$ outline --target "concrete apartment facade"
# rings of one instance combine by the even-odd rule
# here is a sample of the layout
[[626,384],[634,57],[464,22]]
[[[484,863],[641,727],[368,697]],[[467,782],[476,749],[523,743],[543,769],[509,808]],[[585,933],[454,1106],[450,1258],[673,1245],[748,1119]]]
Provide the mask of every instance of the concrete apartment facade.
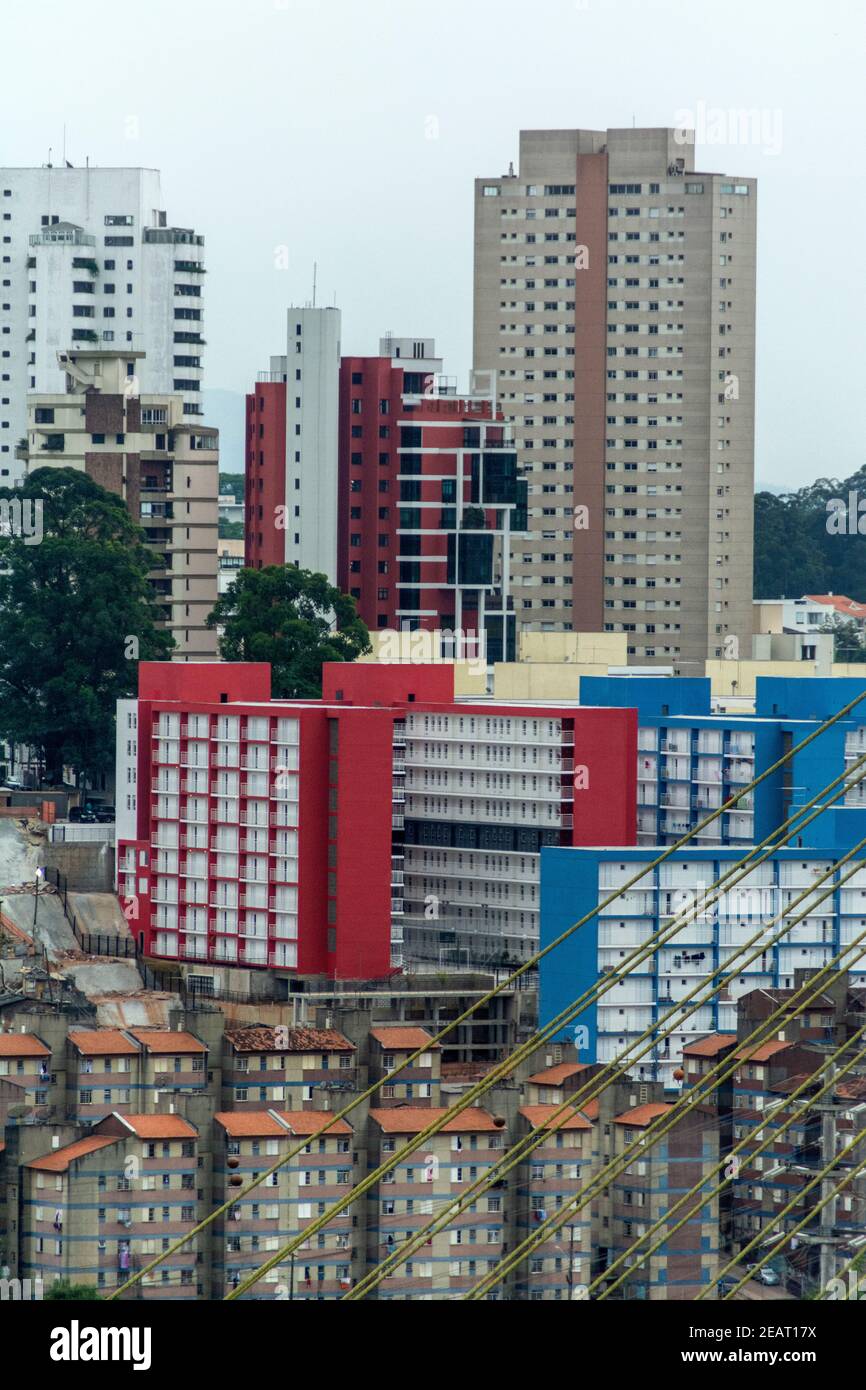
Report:
[[86,346],[143,353],[138,390],[146,393],[182,395],[184,417],[193,422],[199,417],[203,345],[203,238],[191,230],[169,226],[163,207],[159,171],[139,168],[43,168],[0,169],[0,482],[16,481],[21,471],[14,452],[27,427],[27,393],[59,394],[64,388],[64,373],[56,353]]
[[145,366],[144,354],[85,349],[56,354],[65,390],[53,392],[34,390],[27,397],[27,442],[17,451],[29,474],[44,467],[73,468],[123,498],[133,519],[144,528],[146,543],[153,549],[153,566],[149,577],[163,622],[176,642],[175,660],[198,661],[216,658],[216,634],[204,625],[217,600],[217,567],[219,443],[217,431],[189,420],[181,394],[137,394]]
[[[144,1279],[137,1296],[147,1299],[220,1299],[289,1239],[302,1236],[296,1253],[242,1296],[275,1301],[335,1300],[529,1135],[541,1140],[506,1181],[501,1178],[387,1277],[373,1297],[386,1300],[452,1298],[468,1291],[523,1239],[561,1211],[564,1218],[490,1296],[522,1301],[579,1300],[589,1283],[624,1255],[631,1266],[619,1299],[693,1300],[734,1250],[761,1230],[792,1226],[808,1207],[808,1196],[784,1219],[781,1208],[855,1131],[866,1090],[862,1062],[839,1078],[829,1103],[804,1121],[793,1115],[795,1088],[813,1072],[809,1095],[821,1084],[826,1049],[848,1042],[853,1061],[865,1006],[862,986],[842,978],[798,1017],[794,1005],[766,1044],[746,1044],[754,1028],[792,995],[792,989],[757,987],[739,1001],[731,1033],[697,1037],[683,1049],[682,1084],[687,1092],[706,1080],[714,1064],[732,1059],[737,1069],[655,1144],[637,1148],[652,1125],[674,1112],[660,1081],[631,1079],[615,1067],[599,1081],[600,1067],[579,1062],[572,1043],[547,1043],[434,1137],[412,1150],[418,1135],[489,1071],[489,1064],[439,1063],[432,1034],[418,1027],[373,1025],[361,1010],[347,1035],[334,1028],[239,1027],[205,1000],[178,1019],[187,1031],[82,1027],[47,1004],[1,1007],[0,1041],[13,1061],[37,1053],[46,1073],[68,1087],[50,1113],[30,1099],[0,1127],[0,1264],[14,1277],[73,1279],[109,1293],[217,1207],[229,1204],[219,1219]],[[837,1261],[847,1258],[862,1240],[862,1145],[837,1171],[846,1181],[832,1219]],[[673,1199],[704,1179],[707,1195],[645,1264],[632,1258]],[[819,1272],[817,1227],[786,1252],[785,1282],[804,1298],[829,1276]],[[132,1072],[105,1071],[107,1084],[132,1083],[131,1105],[92,1108],[89,1093],[97,1068],[119,1055],[119,1037],[135,1046]],[[381,1183],[311,1237],[305,1227],[380,1163],[386,1167]],[[747,1139],[741,1169],[720,1199],[711,1190],[719,1157]],[[412,1086],[389,1098],[385,1076],[417,1050]],[[365,1101],[325,1134],[317,1133],[328,1118],[380,1082],[371,1110]],[[629,1152],[629,1161],[601,1187],[600,1169]],[[185,1058],[207,1059],[190,1085]],[[299,1150],[276,1174],[264,1175],[292,1149]],[[255,1192],[240,1194],[256,1173],[263,1179]],[[798,989],[811,972],[797,970],[792,985]],[[770,1133],[766,1110],[780,1104]],[[555,1114],[567,1098],[573,1109]],[[579,1208],[565,1210],[579,1192]]]
[[475,181],[474,367],[498,371],[501,408],[515,430],[519,460],[529,481],[529,535],[512,549],[518,624],[532,630],[626,632],[630,660],[650,664],[690,663],[730,653],[734,637],[749,651],[752,634],[756,182],[694,169],[694,146],[672,129],[521,131],[519,172]]

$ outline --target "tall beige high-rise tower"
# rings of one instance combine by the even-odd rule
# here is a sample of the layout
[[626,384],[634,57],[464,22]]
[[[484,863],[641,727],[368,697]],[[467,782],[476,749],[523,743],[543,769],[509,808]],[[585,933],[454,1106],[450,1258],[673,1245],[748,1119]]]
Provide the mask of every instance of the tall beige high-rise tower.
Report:
[[512,555],[518,624],[524,629],[626,632],[633,663],[681,664],[684,674],[701,674],[695,663],[711,658],[750,652],[752,625],[756,248],[756,180],[695,170],[692,137],[671,129],[521,131],[519,171],[475,181],[474,366],[497,371],[501,408],[514,425],[520,461],[529,480],[529,534],[515,541]]

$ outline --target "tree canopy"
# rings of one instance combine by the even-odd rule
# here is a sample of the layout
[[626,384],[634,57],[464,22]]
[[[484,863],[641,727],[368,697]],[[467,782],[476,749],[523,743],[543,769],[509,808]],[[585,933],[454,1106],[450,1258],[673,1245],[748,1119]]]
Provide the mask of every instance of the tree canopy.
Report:
[[[847,480],[819,479],[812,485],[789,494],[758,493],[755,499],[755,598],[760,599],[801,597],[806,594],[843,594],[861,601],[866,600],[866,471],[866,467]],[[832,524],[827,504],[837,500],[847,506],[852,491],[863,501],[864,514],[849,516],[845,531]],[[861,518],[864,530],[857,530]]]
[[208,627],[221,629],[220,654],[225,661],[267,662],[272,666],[272,690],[275,698],[319,698],[322,691],[322,666],[324,662],[350,662],[370,650],[369,631],[358,616],[354,599],[334,588],[325,576],[291,566],[270,566],[260,570],[242,569],[228,592],[221,597],[207,621]]
[[[0,488],[0,513],[11,520],[0,533],[0,733],[5,739],[42,749],[49,777],[58,781],[64,766],[71,766],[81,778],[90,777],[113,765],[115,700],[135,693],[138,659],[168,659],[174,646],[170,634],[155,627],[160,617],[147,576],[154,564],[140,528],[133,522],[123,501],[77,470],[44,468],[32,472],[21,489]],[[15,524],[16,507],[39,506],[41,538],[23,535]]]

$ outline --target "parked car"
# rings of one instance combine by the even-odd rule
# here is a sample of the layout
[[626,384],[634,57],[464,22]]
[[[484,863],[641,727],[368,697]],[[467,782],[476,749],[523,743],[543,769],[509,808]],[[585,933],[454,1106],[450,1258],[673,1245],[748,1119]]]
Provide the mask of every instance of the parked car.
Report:
[[7,777],[2,784],[5,789],[15,791],[21,791],[25,790],[24,784],[21,779],[14,777]]
[[80,807],[72,807],[69,812],[69,821],[73,824],[94,824],[98,823],[96,814],[91,810]]
[[108,805],[104,805],[96,808],[95,813],[96,819],[98,823],[105,824],[114,823],[116,819],[116,807]]
[[777,1272],[771,1268],[765,1266],[758,1269],[755,1262],[750,1262],[747,1267],[753,1279],[762,1284],[769,1287],[773,1287],[778,1286],[781,1282],[781,1278]]

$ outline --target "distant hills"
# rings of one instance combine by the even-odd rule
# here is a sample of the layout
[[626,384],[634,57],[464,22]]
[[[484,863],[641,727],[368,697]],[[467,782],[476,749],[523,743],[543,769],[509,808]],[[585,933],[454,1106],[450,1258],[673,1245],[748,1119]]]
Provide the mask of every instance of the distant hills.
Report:
[[866,534],[857,534],[856,501],[854,512],[841,527],[838,521],[828,527],[828,503],[837,499],[847,507],[850,493],[856,493],[863,502],[863,528],[866,533],[866,471],[865,467],[846,480],[822,479],[795,492],[784,493],[768,490],[758,492],[755,499],[755,598],[764,599],[829,593],[842,594],[861,601],[866,600]]

